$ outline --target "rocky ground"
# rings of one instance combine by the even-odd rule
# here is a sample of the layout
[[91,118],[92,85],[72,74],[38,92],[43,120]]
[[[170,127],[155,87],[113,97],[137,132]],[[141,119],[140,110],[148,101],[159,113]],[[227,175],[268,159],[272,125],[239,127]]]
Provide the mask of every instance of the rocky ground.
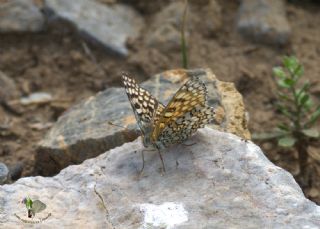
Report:
[[[39,142],[61,115],[67,111],[69,107],[111,86],[121,86],[119,74],[122,70],[130,72],[141,82],[153,75],[167,70],[181,67],[180,38],[179,29],[184,3],[176,1],[158,1],[152,4],[147,1],[83,1],[78,2],[85,5],[74,10],[72,4],[61,8],[61,1],[55,1],[3,1],[11,3],[0,7],[0,87],[0,161],[5,163],[13,173],[14,177],[35,175],[35,157]],[[320,22],[319,5],[308,1],[276,3],[276,7],[268,7],[272,1],[261,1],[262,5],[253,7],[253,1],[243,0],[241,7],[239,1],[203,1],[190,1],[187,28],[189,68],[210,68],[219,80],[234,82],[238,91],[242,94],[249,117],[249,128],[252,133],[272,130],[280,118],[274,106],[276,90],[271,71],[272,67],[280,64],[282,56],[288,54],[295,54],[305,67],[305,77],[314,84],[312,91],[315,101],[319,98],[320,92],[319,80],[320,32],[317,28]],[[267,157],[276,164],[290,171],[293,175],[297,175],[297,152],[279,149],[274,142],[266,142],[261,145]],[[308,187],[304,187],[305,195],[320,204],[319,161],[311,160],[309,168],[313,178]],[[96,11],[101,15],[113,15],[112,18],[104,17],[94,17]],[[20,11],[27,13],[19,18],[15,13]],[[319,150],[313,146],[313,152],[319,155]],[[107,20],[109,29],[102,29]],[[70,15],[62,10],[69,9]],[[46,92],[41,94],[32,94],[38,92]]]
[[[161,163],[157,152],[149,152],[145,158],[145,167],[143,174],[139,173],[142,163],[139,155],[144,148],[140,138],[134,141],[115,148],[92,159],[87,160],[81,164],[67,167],[54,177],[29,177],[23,178],[10,185],[4,185],[0,191],[0,200],[1,204],[0,225],[4,228],[15,228],[23,222],[36,223],[43,219],[41,226],[47,228],[83,227],[115,229],[116,228],[140,229],[157,228],[188,228],[291,228],[295,229],[306,228],[319,228],[320,222],[320,207],[306,198],[290,173],[276,166],[267,159],[259,147],[249,141],[244,141],[235,135],[206,128],[201,130],[188,141],[198,143],[191,146],[180,144],[169,148],[164,156],[166,170],[165,174],[161,173]],[[17,200],[21,199],[27,194],[34,199],[41,199],[48,207],[31,219],[27,217],[25,208]]]

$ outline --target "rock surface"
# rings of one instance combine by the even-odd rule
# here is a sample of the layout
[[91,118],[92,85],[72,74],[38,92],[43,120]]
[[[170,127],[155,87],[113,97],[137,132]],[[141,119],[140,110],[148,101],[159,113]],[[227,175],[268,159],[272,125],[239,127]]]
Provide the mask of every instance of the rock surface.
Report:
[[9,1],[5,1],[1,3],[0,8],[0,32],[2,33],[7,32],[5,33],[12,32],[38,32],[43,30],[45,25],[45,19],[40,10],[33,0],[11,0]]
[[254,40],[254,41],[269,44],[279,45],[283,45],[287,43],[290,37],[291,31],[290,27],[285,14],[285,4],[283,0],[242,0],[241,5],[239,11],[239,16],[237,24],[238,29],[241,34]]
[[76,228],[80,227],[101,228],[257,228],[320,228],[320,207],[305,198],[300,188],[289,173],[271,163],[257,146],[234,135],[206,128],[200,130],[188,141],[197,143],[191,146],[179,145],[174,146],[163,153],[167,171],[163,176],[159,169],[161,165],[157,152],[151,151],[145,153],[145,168],[143,174],[139,176],[139,171],[141,167],[141,158],[140,154],[143,149],[140,139],[109,151],[93,159],[87,160],[80,165],[74,165],[62,170],[56,177],[29,177],[20,179],[15,184],[0,186],[0,228],[17,228],[17,225],[24,226],[14,214],[18,215],[21,219],[26,219],[26,209],[19,203],[26,195],[34,199],[39,199],[46,204],[47,208],[35,217],[44,218],[51,213],[51,216],[40,224],[41,228]]
[[62,0],[46,0],[44,9],[50,23],[53,23],[59,21],[66,21],[76,28],[77,31],[86,39],[90,41],[101,45],[108,50],[112,51],[117,54],[126,56],[128,53],[126,43],[129,38],[136,38],[144,25],[142,17],[137,14],[133,9],[128,6],[120,4],[115,4],[108,6],[95,1],[85,0],[79,0],[75,2]]
[[[139,132],[133,112],[123,88],[110,88],[73,107],[61,117],[59,119],[46,136],[39,144],[36,157],[36,169],[38,174],[45,175],[51,175],[56,173],[70,164],[78,164],[86,159],[94,157],[110,149],[137,138]],[[210,125],[214,128],[233,133],[247,139],[251,137],[247,127],[247,121],[245,117],[245,109],[243,104],[242,97],[236,90],[233,84],[219,81],[213,73],[208,69],[197,69],[188,71],[182,70],[173,70],[158,74],[141,85],[148,90],[165,105],[171,97],[188,77],[197,75],[206,83],[208,90],[208,104],[216,108],[216,125]],[[109,122],[118,125],[128,127],[127,129],[108,124]]]
[[83,102],[70,108],[65,114],[60,117],[45,137],[39,144],[36,157],[36,165],[37,173],[48,176],[58,172],[63,168],[71,164],[78,164],[86,159],[94,157],[106,151],[138,137],[138,134],[134,128],[129,129],[125,129],[111,125],[107,122],[111,121],[116,124],[127,123],[129,118],[130,123],[134,123],[134,117],[128,118],[130,110],[130,105],[123,89],[119,88],[110,88]]
[[8,181],[9,175],[9,170],[8,168],[5,164],[0,162],[0,185],[4,184]]

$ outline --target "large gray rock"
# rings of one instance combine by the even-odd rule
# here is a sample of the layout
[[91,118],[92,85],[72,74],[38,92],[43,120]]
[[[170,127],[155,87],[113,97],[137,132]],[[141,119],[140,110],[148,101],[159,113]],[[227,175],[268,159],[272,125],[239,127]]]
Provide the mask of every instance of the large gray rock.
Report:
[[45,23],[45,19],[41,12],[39,8],[34,2],[33,0],[11,0],[5,1],[0,3],[0,33],[17,32],[38,32],[43,30]]
[[115,124],[126,125],[134,123],[134,117],[127,117],[131,108],[123,89],[117,88],[110,88],[91,97],[88,100],[74,106],[61,116],[44,138],[38,145],[35,168],[37,173],[48,176],[56,173],[71,164],[78,164],[82,162],[86,159],[94,157],[125,142],[131,141],[138,137],[138,133],[136,132],[136,128],[125,129],[111,125],[107,122],[111,121]]
[[[86,159],[94,157],[106,151],[136,138],[139,134],[134,114],[123,88],[110,88],[69,109],[69,111],[62,115],[46,136],[39,144],[36,157],[36,170],[37,174],[46,175],[51,175],[56,173],[70,164],[78,164]],[[142,86],[147,89],[157,98],[166,105],[168,101],[184,81],[193,76],[198,76],[206,83],[208,90],[208,104],[216,108],[216,125],[211,125],[212,127],[229,132],[234,133],[246,139],[250,138],[250,134],[247,127],[247,121],[245,117],[245,111],[241,95],[238,93],[233,84],[219,81],[213,73],[208,69],[203,69],[187,70],[178,69],[164,72],[143,83]],[[122,126],[127,127],[127,129],[112,125],[108,122]]]
[[23,225],[14,215],[15,214],[26,220],[26,210],[19,202],[24,196],[29,196],[33,199],[39,199],[47,205],[47,209],[35,216],[44,218],[51,213],[50,217],[40,224],[41,228],[138,228],[253,228],[320,228],[320,207],[305,198],[300,188],[289,173],[271,163],[264,155],[259,147],[234,135],[206,128],[201,130],[188,141],[195,144],[191,146],[177,145],[170,148],[163,153],[167,171],[164,175],[159,171],[161,164],[156,151],[145,152],[146,165],[143,174],[139,176],[139,171],[141,167],[141,158],[140,154],[143,149],[140,139],[109,151],[93,159],[87,160],[83,164],[71,166],[63,170],[56,177],[33,177],[23,178],[11,185],[5,185],[0,187],[0,228],[16,228]]
[[242,0],[241,5],[239,11],[239,17],[237,22],[237,26],[240,33],[245,36],[250,38],[257,42],[269,44],[282,45],[286,44],[290,38],[291,30],[285,14],[285,4],[283,0]]
[[83,37],[93,42],[98,43],[107,49],[116,53],[124,56],[128,54],[126,43],[129,38],[136,38],[144,25],[142,17],[137,14],[133,9],[128,6],[121,4],[114,4],[109,6],[95,1],[87,0],[68,1],[62,0],[45,0],[45,6],[44,10],[48,17],[49,22],[66,21],[75,27]]

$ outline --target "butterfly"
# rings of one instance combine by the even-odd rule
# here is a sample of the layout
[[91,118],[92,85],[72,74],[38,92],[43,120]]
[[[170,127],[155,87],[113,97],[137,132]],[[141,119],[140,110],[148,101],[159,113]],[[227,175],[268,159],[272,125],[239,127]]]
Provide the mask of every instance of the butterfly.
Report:
[[157,149],[162,162],[163,170],[165,171],[163,159],[160,151],[171,145],[184,142],[197,131],[197,129],[202,128],[207,124],[213,121],[215,113],[213,108],[207,105],[207,90],[205,85],[198,77],[194,77],[188,80],[175,94],[166,106],[165,106],[155,98],[146,90],[140,87],[132,77],[127,73],[122,73],[122,80],[129,100],[136,118],[137,122],[142,134],[143,145],[147,148]]

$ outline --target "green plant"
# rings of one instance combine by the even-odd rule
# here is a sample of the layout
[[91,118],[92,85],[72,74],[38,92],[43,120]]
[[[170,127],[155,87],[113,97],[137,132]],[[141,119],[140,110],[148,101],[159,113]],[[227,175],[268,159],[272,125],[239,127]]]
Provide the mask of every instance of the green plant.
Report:
[[181,29],[180,34],[181,32],[180,38],[181,36],[181,46],[182,64],[183,68],[187,69],[188,68],[188,64],[187,47],[185,35],[185,29],[186,19],[188,3],[188,0],[185,0],[185,6],[182,18]]
[[311,140],[319,138],[319,132],[315,127],[315,125],[320,116],[320,104],[314,110],[314,107],[309,90],[311,85],[308,81],[300,82],[304,72],[303,67],[294,56],[286,56],[283,60],[283,66],[276,67],[272,70],[278,86],[276,107],[284,117],[284,121],[278,124],[278,129],[274,132],[264,136],[267,138],[277,138],[279,147],[294,148],[297,150],[299,157],[299,163],[301,180],[306,182],[306,170],[308,157],[307,148]]

